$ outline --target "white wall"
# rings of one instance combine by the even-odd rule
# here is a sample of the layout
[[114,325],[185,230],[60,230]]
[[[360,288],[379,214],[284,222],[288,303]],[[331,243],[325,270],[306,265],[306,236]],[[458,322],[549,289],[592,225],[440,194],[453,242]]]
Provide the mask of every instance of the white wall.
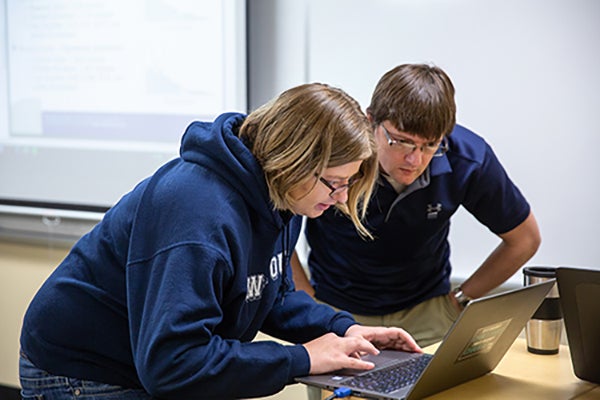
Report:
[[250,0],[247,8],[248,16],[248,48],[247,52],[249,73],[248,104],[251,110],[256,108],[288,88],[307,82],[308,78],[307,57],[308,50],[307,45],[308,4],[306,0]]
[[[263,60],[250,60],[252,67],[261,69],[261,75],[251,74],[250,104],[255,106],[288,87],[302,82],[321,81],[341,87],[356,98],[366,108],[373,88],[381,75],[396,65],[408,62],[432,62],[446,70],[453,80],[457,91],[458,121],[479,133],[491,143],[510,175],[531,202],[542,232],[543,242],[538,254],[527,264],[600,266],[600,246],[596,245],[597,228],[600,224],[600,211],[595,202],[600,196],[600,28],[600,2],[593,0],[377,0],[308,0],[289,2],[282,0],[260,0],[256,3],[271,12],[276,24],[260,24],[259,31],[276,39],[278,44],[273,53]],[[456,277],[466,277],[498,243],[498,239],[462,210],[454,218],[451,236],[452,258]],[[521,283],[522,277],[517,273],[511,281]],[[303,62],[305,71],[297,71]]]

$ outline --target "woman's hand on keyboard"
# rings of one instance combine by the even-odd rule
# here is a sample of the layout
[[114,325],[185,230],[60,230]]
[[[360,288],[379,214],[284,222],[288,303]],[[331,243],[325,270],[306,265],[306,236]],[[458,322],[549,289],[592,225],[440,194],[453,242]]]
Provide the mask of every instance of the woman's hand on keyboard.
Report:
[[359,354],[378,354],[379,350],[369,341],[359,335],[353,336],[340,337],[333,333],[329,333],[304,344],[310,358],[310,374],[321,374],[347,368],[357,370],[368,370],[373,368],[374,364],[360,359]]
[[390,349],[421,353],[422,350],[411,335],[403,329],[395,327],[370,327],[358,325],[352,325],[345,333],[345,337],[354,336],[358,336],[367,340],[379,349]]

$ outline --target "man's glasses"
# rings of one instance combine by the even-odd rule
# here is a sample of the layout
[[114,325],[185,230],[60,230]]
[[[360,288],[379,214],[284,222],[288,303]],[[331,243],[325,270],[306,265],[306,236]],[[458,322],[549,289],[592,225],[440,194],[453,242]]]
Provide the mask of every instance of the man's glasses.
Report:
[[319,181],[325,185],[325,186],[331,190],[328,196],[332,197],[339,194],[343,191],[348,189],[361,179],[363,176],[362,172],[359,171],[358,173],[349,178],[346,184],[337,185],[335,182],[328,181],[322,177],[319,177]]
[[448,151],[448,142],[445,136],[443,138],[440,142],[426,144],[419,146],[409,140],[400,138],[392,138],[391,136],[383,124],[379,124],[383,129],[386,138],[389,145],[393,148],[408,154],[413,153],[418,147],[422,153],[435,157],[440,157]]

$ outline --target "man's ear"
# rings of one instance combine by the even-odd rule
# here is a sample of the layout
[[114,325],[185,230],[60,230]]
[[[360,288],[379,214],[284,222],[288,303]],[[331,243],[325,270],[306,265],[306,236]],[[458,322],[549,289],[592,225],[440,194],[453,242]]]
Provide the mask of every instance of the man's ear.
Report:
[[373,123],[373,117],[368,108],[367,107],[366,113],[367,119],[368,117],[369,122]]

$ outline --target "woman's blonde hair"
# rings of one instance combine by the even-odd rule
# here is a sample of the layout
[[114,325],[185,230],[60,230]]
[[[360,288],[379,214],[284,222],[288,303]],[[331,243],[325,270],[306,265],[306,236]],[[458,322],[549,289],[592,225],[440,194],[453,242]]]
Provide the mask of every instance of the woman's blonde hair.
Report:
[[248,115],[240,129],[240,136],[250,144],[251,150],[263,168],[272,201],[276,209],[291,210],[294,200],[289,193],[314,178],[315,186],[325,169],[361,160],[360,173],[363,177],[348,189],[348,200],[346,204],[336,204],[338,209],[351,218],[359,233],[367,237],[372,237],[361,221],[365,216],[377,174],[376,146],[373,139],[372,126],[356,101],[342,90],[321,83],[313,83],[298,86],[288,90]]

